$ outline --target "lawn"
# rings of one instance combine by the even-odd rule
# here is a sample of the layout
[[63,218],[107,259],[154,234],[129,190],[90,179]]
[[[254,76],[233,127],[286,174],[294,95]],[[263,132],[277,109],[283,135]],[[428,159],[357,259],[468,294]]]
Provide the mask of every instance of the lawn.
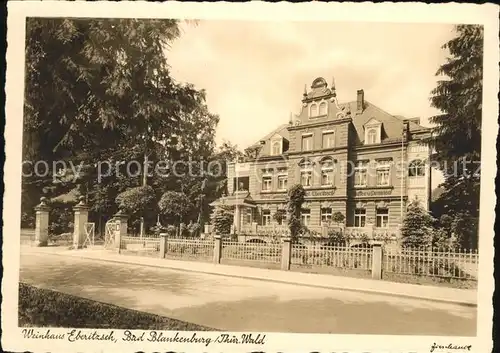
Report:
[[116,329],[168,330],[183,331],[215,331],[214,329],[178,320],[115,306],[69,295],[20,283],[19,288],[19,303],[18,310],[20,327],[69,327],[73,328]]

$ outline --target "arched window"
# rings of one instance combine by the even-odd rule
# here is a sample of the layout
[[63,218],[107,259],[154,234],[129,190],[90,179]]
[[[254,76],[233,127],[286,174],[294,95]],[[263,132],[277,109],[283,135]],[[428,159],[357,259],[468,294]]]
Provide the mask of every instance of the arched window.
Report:
[[377,129],[370,129],[367,134],[367,143],[370,144],[375,144],[377,141]]
[[281,153],[281,145],[280,141],[274,141],[272,145],[272,155],[277,155]]
[[310,110],[310,117],[314,117],[318,116],[318,108],[317,104],[313,103],[312,105],[311,103]]
[[327,104],[326,102],[322,102],[321,104],[320,102],[319,109],[319,115],[322,116],[327,114]]
[[321,163],[321,185],[324,186],[332,186],[334,183],[334,161],[329,158],[325,158]]
[[306,160],[300,163],[300,177],[301,183],[304,187],[308,187],[312,186],[312,170],[313,172],[312,164],[311,162]]
[[424,164],[422,160],[417,159],[410,162],[408,169],[408,173],[409,177],[421,177],[425,175],[425,173]]

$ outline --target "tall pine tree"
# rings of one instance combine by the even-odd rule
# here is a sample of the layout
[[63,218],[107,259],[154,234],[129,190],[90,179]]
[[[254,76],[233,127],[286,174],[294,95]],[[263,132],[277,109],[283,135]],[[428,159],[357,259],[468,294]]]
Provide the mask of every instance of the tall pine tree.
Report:
[[429,119],[435,126],[435,132],[429,141],[435,149],[434,160],[438,162],[441,170],[444,174],[445,180],[443,185],[444,191],[432,206],[436,217],[446,214],[453,218],[457,224],[465,216],[472,221],[466,223],[475,229],[466,229],[463,234],[457,234],[464,246],[475,246],[478,238],[473,236],[477,231],[477,220],[479,216],[479,200],[481,144],[482,98],[483,66],[483,27],[478,25],[459,25],[455,27],[456,37],[444,44],[443,49],[449,50],[449,56],[444,64],[438,69],[436,76],[443,76],[431,94],[431,105],[443,113]]

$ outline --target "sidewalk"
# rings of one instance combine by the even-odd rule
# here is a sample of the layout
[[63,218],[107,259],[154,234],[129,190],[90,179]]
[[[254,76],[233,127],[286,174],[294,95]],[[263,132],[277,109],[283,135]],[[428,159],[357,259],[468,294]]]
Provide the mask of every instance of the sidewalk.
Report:
[[34,252],[39,253],[48,253],[56,255],[112,262],[138,265],[217,275],[298,285],[331,289],[336,289],[404,297],[450,303],[469,306],[477,306],[477,291],[475,290],[409,284],[377,280],[352,278],[329,275],[303,273],[291,271],[274,270],[197,262],[174,260],[117,254],[111,251],[96,249],[86,250],[69,250],[58,248],[44,248],[22,247],[24,253]]

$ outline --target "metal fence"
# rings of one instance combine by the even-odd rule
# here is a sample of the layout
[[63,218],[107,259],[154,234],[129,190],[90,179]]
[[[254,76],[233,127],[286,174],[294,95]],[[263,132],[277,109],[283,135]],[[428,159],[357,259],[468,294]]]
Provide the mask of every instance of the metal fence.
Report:
[[384,254],[382,262],[382,272],[406,275],[413,275],[433,277],[477,280],[478,270],[478,261],[479,255],[477,250],[458,250],[454,251],[448,250],[436,250],[404,249],[391,249],[389,248],[384,250]]
[[213,261],[214,251],[215,244],[213,239],[201,240],[202,239],[179,238],[168,238],[166,245],[166,258],[171,258],[208,261]]
[[221,260],[227,259],[230,260],[253,261],[267,263],[280,263],[281,261],[282,245],[273,243],[246,243],[234,241],[224,241],[222,244]]
[[318,267],[329,267],[343,269],[353,269],[371,271],[372,267],[372,248],[368,246],[354,247],[350,247],[346,245],[342,245],[322,246],[323,245],[306,246],[299,244],[292,244],[291,259],[291,265],[301,266]]

